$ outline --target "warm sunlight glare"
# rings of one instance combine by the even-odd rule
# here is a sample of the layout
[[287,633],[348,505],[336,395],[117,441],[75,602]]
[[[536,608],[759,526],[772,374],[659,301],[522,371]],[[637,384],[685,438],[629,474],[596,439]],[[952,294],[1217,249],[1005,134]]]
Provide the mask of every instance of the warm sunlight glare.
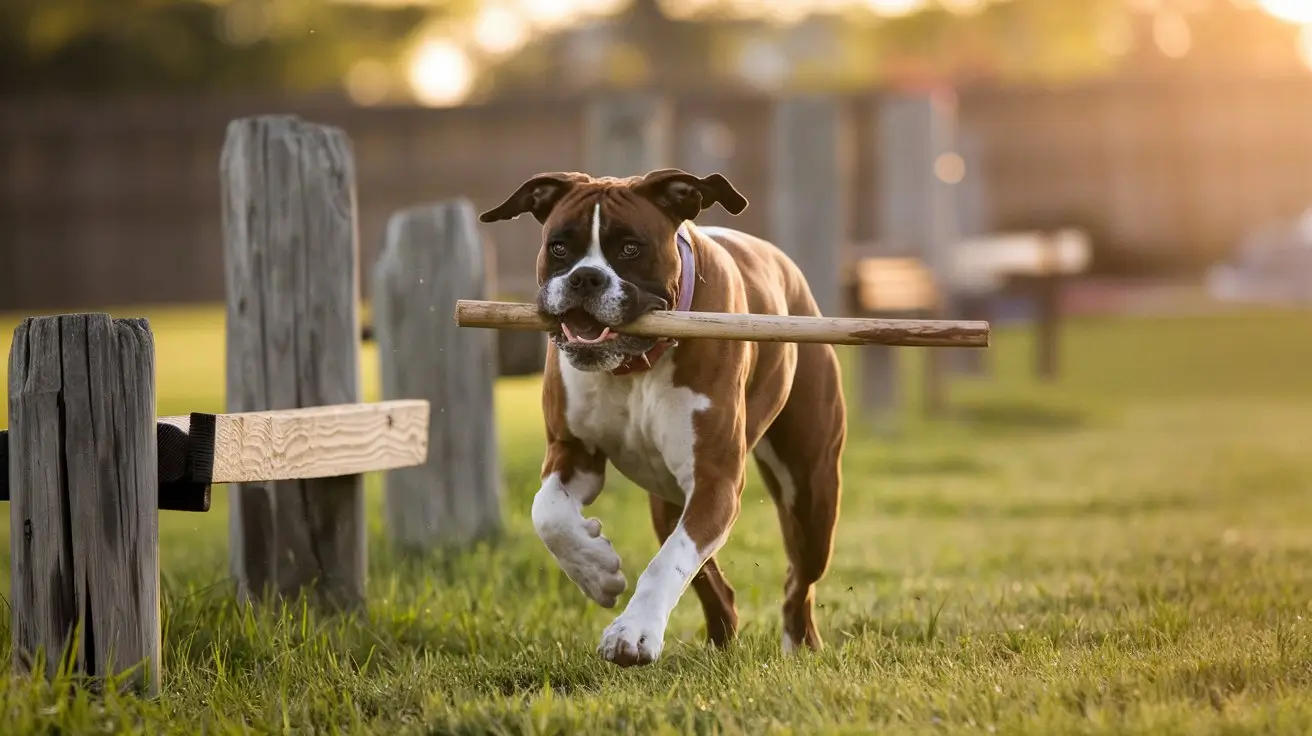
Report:
[[958,153],[944,153],[937,158],[934,163],[934,171],[937,178],[941,181],[948,184],[958,184],[965,178],[966,166],[964,160]]
[[522,12],[527,15],[533,23],[547,30],[553,30],[566,26],[577,17],[577,9],[571,0],[518,0],[518,4]]
[[385,99],[389,86],[389,71],[384,63],[375,59],[364,59],[355,63],[348,72],[345,79],[347,93],[356,104],[367,106],[379,104]]
[[1170,58],[1182,58],[1188,53],[1192,45],[1192,33],[1187,21],[1182,14],[1173,10],[1159,12],[1154,18],[1152,31],[1154,42],[1162,54]]
[[473,33],[475,40],[482,49],[494,54],[503,54],[518,50],[529,38],[529,28],[519,15],[508,8],[498,5],[488,5],[480,12],[474,24]]
[[1269,14],[1275,17],[1292,23],[1305,24],[1312,23],[1312,0],[1258,0],[1258,4]]
[[1301,60],[1308,69],[1312,71],[1312,23],[1302,27],[1299,37],[1299,55]]
[[465,99],[473,85],[474,71],[471,61],[465,52],[455,44],[447,40],[433,39],[422,43],[410,61],[408,72],[409,83],[417,100],[426,106],[439,107],[457,105]]
[[901,16],[910,14],[920,10],[926,5],[926,0],[865,0],[865,4],[876,13],[883,16]]

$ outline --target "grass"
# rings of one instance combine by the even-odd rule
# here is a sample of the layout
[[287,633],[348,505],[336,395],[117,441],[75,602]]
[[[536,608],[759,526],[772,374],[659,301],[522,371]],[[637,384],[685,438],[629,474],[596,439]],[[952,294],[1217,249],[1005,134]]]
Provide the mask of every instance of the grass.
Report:
[[[729,652],[704,647],[700,608],[689,592],[673,616],[662,661],[645,669],[619,670],[593,654],[601,631],[615,613],[593,605],[566,579],[534,536],[527,515],[541,452],[540,414],[533,380],[504,381],[496,396],[507,482],[505,538],[466,554],[402,561],[387,549],[374,486],[369,611],[358,619],[317,615],[295,603],[259,612],[235,605],[227,585],[224,493],[210,515],[160,514],[166,636],[163,696],[153,703],[111,694],[100,698],[14,677],[0,679],[0,711],[10,733],[687,733],[1308,733],[1312,721],[1312,317],[1298,314],[1250,313],[1201,319],[1083,321],[1070,326],[1061,383],[1039,387],[1029,379],[1027,336],[1007,330],[995,336],[996,379],[956,384],[956,421],[912,424],[897,438],[879,439],[855,430],[846,459],[846,494],[833,566],[818,595],[826,652],[790,659],[779,654],[778,604],[785,565],[772,510],[753,474],[743,514],[721,559],[739,594],[743,637]],[[222,324],[212,311],[147,311],[157,331],[160,413],[221,408]],[[640,493],[614,475],[596,507],[633,580],[656,548]]]

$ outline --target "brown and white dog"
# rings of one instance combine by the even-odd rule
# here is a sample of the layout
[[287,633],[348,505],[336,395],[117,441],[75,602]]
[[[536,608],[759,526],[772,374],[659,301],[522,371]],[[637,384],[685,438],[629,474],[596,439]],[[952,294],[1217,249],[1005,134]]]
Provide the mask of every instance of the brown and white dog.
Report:
[[535,529],[568,577],[601,606],[612,608],[627,584],[619,558],[597,520],[581,513],[602,491],[606,461],[650,494],[651,513],[661,547],[640,576],[627,607],[603,632],[598,650],[604,658],[622,666],[654,662],[661,654],[667,621],[690,581],[705,611],[708,640],[722,646],[734,638],[738,626],[733,590],[715,560],[739,513],[748,455],[753,454],[777,509],[790,565],[783,604],[783,649],[823,646],[812,617],[815,585],[828,569],[841,492],[840,461],[846,438],[846,411],[835,350],[830,345],[709,340],[656,340],[623,334],[623,326],[646,312],[661,309],[768,314],[818,315],[818,309],[800,269],[774,245],[736,230],[693,226],[692,219],[717,202],[734,215],[746,208],[747,200],[719,173],[701,178],[673,168],[629,178],[596,178],[580,173],[542,173],[523,183],[505,202],[479,216],[485,224],[529,213],[543,226],[543,245],[537,260],[539,310],[561,325],[550,337],[542,386],[547,448],[532,514]]

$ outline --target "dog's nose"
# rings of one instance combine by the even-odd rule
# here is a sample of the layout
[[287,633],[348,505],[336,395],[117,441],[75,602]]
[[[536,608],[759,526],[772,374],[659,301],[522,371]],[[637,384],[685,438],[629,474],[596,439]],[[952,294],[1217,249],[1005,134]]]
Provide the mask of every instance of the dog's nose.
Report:
[[568,285],[572,290],[584,294],[594,293],[603,289],[608,285],[608,277],[603,271],[593,267],[582,267],[573,271],[568,278]]

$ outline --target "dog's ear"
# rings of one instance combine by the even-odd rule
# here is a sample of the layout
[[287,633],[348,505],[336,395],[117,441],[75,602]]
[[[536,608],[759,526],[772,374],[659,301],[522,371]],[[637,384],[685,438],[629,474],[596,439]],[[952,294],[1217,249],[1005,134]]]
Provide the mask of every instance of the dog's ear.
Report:
[[568,172],[537,174],[523,183],[501,204],[480,214],[479,220],[484,223],[513,219],[526,212],[531,214],[540,224],[544,223],[558,202],[577,185],[590,179],[586,174]]
[[717,203],[731,214],[737,215],[747,207],[748,202],[725,177],[718,173],[701,178],[681,170],[672,168],[656,170],[647,174],[633,187],[634,191],[650,199],[659,207],[677,221],[692,220],[702,211]]

